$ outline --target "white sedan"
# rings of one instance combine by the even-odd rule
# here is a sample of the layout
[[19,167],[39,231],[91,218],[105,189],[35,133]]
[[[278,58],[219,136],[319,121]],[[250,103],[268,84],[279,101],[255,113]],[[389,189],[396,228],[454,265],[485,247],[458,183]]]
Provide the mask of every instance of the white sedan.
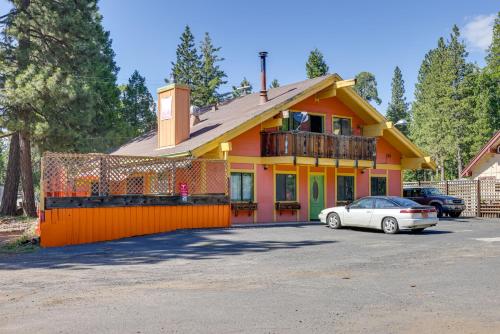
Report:
[[329,208],[322,210],[319,216],[320,221],[333,229],[337,229],[343,226],[349,226],[364,227],[383,230],[385,233],[392,234],[396,233],[401,229],[410,229],[417,232],[423,231],[425,228],[437,225],[438,221],[437,214],[435,208],[431,206],[423,206],[411,200],[405,198],[388,196],[373,196],[359,199],[348,205]]

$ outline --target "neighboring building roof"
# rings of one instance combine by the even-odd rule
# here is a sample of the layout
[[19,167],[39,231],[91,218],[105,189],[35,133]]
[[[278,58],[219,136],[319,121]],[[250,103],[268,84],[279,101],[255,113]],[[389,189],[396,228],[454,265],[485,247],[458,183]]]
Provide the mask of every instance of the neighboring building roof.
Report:
[[491,149],[497,147],[500,143],[500,131],[497,131],[492,137],[479,152],[468,164],[462,171],[461,173],[461,177],[469,176],[472,174],[472,170],[478,163],[486,154],[491,152]]
[[[187,155],[200,156],[217,148],[221,142],[229,141],[233,138],[287,109],[301,101],[332,86],[335,82],[343,80],[337,73],[323,76],[267,90],[269,101],[261,105],[258,92],[237,98],[220,106],[214,111],[210,111],[200,115],[201,122],[191,127],[189,139],[173,147],[158,148],[156,130],[131,140],[111,153],[115,155],[144,156],[172,156]],[[415,145],[369,103],[358,95],[350,86],[337,90],[336,96],[362,119],[367,125],[374,124],[383,124],[385,129],[383,136],[391,142],[406,158],[425,158],[425,166],[435,169],[436,165]]]

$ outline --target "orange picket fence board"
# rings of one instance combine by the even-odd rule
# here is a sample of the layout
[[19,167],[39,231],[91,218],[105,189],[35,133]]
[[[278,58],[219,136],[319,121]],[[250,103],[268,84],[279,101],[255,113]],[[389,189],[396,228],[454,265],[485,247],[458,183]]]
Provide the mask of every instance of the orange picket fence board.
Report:
[[196,205],[194,206],[149,206],[102,208],[81,208],[49,209],[45,211],[45,221],[40,223],[40,241],[42,247],[52,247],[97,242],[142,235],[173,231],[179,229],[190,229],[224,227],[230,227],[230,205]]

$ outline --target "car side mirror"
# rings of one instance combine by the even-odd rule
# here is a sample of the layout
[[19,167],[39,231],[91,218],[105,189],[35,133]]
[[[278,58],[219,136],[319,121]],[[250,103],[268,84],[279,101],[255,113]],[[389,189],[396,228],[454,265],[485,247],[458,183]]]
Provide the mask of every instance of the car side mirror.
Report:
[[350,208],[350,206],[348,203],[345,207],[345,208],[348,212]]

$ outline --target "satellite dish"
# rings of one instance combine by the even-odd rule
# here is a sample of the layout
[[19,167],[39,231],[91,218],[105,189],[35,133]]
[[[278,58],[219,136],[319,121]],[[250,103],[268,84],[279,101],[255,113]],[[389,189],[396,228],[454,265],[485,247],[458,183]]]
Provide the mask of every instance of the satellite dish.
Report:
[[298,113],[294,113],[293,116],[294,120],[299,123],[299,128],[301,124],[306,122],[309,120],[309,116],[307,112],[302,112]]

